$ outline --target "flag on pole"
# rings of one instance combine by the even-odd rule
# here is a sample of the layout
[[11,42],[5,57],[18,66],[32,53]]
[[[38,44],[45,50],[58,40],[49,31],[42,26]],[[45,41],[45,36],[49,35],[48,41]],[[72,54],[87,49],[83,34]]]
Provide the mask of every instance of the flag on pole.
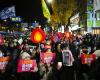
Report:
[[42,0],[42,5],[43,13],[44,17],[46,17],[49,21],[51,16],[49,10],[44,0]]

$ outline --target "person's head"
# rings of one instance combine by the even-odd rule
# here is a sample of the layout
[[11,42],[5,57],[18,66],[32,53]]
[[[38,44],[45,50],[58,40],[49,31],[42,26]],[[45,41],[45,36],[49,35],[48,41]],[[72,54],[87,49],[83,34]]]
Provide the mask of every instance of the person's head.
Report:
[[9,43],[10,48],[11,47],[14,47],[14,43]]
[[56,50],[59,51],[61,50],[61,43],[58,43],[56,47]]
[[68,50],[69,49],[68,44],[62,44],[62,50]]
[[28,49],[29,49],[29,45],[27,44],[25,44],[25,48]]
[[5,46],[8,47],[8,43],[4,43]]
[[47,48],[46,52],[51,52],[51,48]]
[[61,43],[58,43],[57,46],[58,49],[62,48],[61,47]]
[[36,51],[34,49],[31,53],[31,57],[34,57],[36,53]]
[[99,48],[100,50],[100,42],[98,42],[96,46],[97,51]]
[[82,49],[82,53],[83,53],[87,54],[88,52],[88,47],[87,46],[83,46]]
[[45,50],[46,52],[50,52],[51,50],[51,45],[45,45]]

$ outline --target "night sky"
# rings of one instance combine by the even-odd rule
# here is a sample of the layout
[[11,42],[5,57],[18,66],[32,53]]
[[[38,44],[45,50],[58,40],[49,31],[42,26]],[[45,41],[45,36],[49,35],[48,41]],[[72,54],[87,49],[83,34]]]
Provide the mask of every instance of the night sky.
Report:
[[43,15],[42,10],[42,6],[41,1],[43,0],[1,0],[3,1],[0,0],[0,9],[4,9],[3,8],[8,6],[15,5],[16,11],[16,15],[18,16],[22,16],[22,18],[23,18],[25,22],[31,22],[35,20],[39,21],[40,23],[44,23],[45,19],[46,20]]

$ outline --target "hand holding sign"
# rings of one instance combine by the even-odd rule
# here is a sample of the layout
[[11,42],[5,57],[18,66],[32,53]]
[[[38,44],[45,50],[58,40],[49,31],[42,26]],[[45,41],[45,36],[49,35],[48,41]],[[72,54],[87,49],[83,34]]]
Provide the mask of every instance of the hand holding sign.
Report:
[[32,72],[37,72],[38,70],[38,68],[36,67],[34,67],[34,71]]

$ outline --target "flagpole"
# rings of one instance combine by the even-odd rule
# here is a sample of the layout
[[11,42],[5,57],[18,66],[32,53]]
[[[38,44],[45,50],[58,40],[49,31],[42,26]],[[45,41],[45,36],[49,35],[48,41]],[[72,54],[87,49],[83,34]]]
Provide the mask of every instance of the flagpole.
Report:
[[[39,49],[40,51],[39,52],[41,53],[41,44],[39,42]],[[40,28],[41,28],[40,24],[39,27]]]

